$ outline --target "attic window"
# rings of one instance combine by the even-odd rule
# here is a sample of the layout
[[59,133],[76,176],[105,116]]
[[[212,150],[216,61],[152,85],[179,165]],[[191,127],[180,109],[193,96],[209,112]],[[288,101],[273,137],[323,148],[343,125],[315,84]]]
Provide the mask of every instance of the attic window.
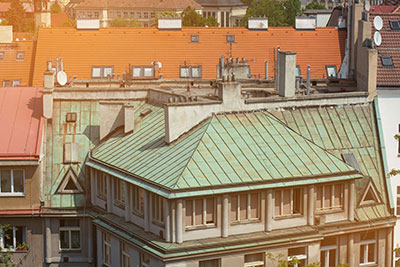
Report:
[[226,42],[230,43],[234,43],[235,41],[235,36],[233,35],[226,35]]
[[93,79],[106,78],[109,76],[111,77],[113,75],[113,71],[114,67],[112,66],[92,66],[92,77]]
[[393,67],[393,63],[392,58],[391,56],[381,56],[382,66],[385,67]]
[[361,206],[366,205],[371,205],[381,203],[381,202],[376,189],[373,183],[370,181],[366,188],[366,189],[362,197],[360,204]]
[[77,118],[77,116],[76,112],[69,112],[71,113],[67,113],[66,116],[66,122],[76,122]]
[[16,60],[23,61],[24,59],[24,52],[17,52],[16,56]]
[[336,79],[337,77],[337,70],[336,65],[327,65],[325,66],[326,70],[326,74],[328,79]]
[[180,66],[180,78],[201,78],[202,76],[202,67],[200,66]]
[[343,160],[349,165],[360,172],[361,172],[361,169],[353,153],[343,153],[342,156]]
[[0,52],[0,60],[3,60],[4,58],[4,52]]
[[390,27],[391,29],[396,31],[400,31],[400,21],[395,20],[391,20],[389,21]]
[[150,66],[152,65],[148,66],[133,66],[132,69],[132,76],[135,78],[151,78],[155,76],[155,71],[154,66]]
[[191,35],[191,42],[194,43],[198,43],[199,41],[199,35]]

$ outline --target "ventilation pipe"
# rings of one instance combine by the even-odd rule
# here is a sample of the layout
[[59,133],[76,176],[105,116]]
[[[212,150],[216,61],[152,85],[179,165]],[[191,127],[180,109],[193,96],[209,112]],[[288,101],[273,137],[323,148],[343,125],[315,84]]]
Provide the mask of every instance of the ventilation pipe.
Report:
[[307,89],[306,94],[309,95],[310,91],[310,67],[308,64],[307,69]]

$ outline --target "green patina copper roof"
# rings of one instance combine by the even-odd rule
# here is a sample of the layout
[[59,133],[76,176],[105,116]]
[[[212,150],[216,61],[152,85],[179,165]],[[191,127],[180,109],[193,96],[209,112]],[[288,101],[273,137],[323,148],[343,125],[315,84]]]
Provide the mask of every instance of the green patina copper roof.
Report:
[[291,109],[280,111],[270,112],[275,116],[295,131],[300,133],[305,137],[338,157],[345,153],[353,153],[360,167],[363,174],[370,177],[356,180],[356,204],[359,204],[368,184],[371,179],[377,189],[380,198],[383,202],[381,204],[369,206],[359,206],[356,210],[356,218],[361,221],[365,221],[390,216],[389,208],[389,201],[387,195],[387,186],[385,178],[384,167],[381,155],[377,121],[373,104],[370,103],[365,105],[359,105],[340,107],[310,107],[293,110]]
[[[131,134],[110,139],[94,149],[91,156],[94,160],[105,164],[169,191],[201,190],[205,188],[228,187],[232,188],[237,186],[271,183],[286,181],[292,185],[296,185],[295,181],[299,180],[322,178],[352,179],[361,177],[354,168],[346,164],[339,158],[291,129],[267,112],[235,113],[214,115],[197,126],[174,143],[167,145],[164,141],[165,134],[163,109],[151,106],[152,112],[141,120],[141,127]],[[322,182],[325,180],[321,179],[313,182]],[[150,108],[146,105],[143,109]]]

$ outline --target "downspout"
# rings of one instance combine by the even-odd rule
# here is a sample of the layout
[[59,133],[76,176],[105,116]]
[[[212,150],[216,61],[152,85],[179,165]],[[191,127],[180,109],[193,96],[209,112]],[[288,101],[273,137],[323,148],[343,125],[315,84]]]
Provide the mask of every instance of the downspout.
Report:
[[351,6],[352,0],[348,0],[349,4],[348,5],[348,12],[346,20],[347,26],[347,38],[345,44],[345,54],[341,65],[339,71],[339,78],[342,79],[349,79],[350,67],[349,61],[350,57],[350,43],[351,23]]

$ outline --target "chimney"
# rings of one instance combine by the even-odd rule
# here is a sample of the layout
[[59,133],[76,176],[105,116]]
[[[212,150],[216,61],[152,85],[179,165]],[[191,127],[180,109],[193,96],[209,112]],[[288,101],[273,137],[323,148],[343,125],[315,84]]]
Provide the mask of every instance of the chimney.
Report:
[[279,51],[278,54],[278,92],[280,96],[287,97],[295,97],[295,91],[296,69],[296,53],[288,51],[284,52],[285,51]]
[[124,133],[128,133],[129,132],[134,131],[135,126],[134,119],[134,106],[131,104],[125,104],[124,107]]
[[51,60],[48,64],[47,69],[44,73],[44,79],[43,100],[43,113],[45,118],[50,119],[52,118],[53,110],[53,94],[55,78],[54,76],[54,72],[51,68]]
[[8,26],[8,25],[6,26],[0,26],[0,43],[12,43],[13,41],[13,26]]

